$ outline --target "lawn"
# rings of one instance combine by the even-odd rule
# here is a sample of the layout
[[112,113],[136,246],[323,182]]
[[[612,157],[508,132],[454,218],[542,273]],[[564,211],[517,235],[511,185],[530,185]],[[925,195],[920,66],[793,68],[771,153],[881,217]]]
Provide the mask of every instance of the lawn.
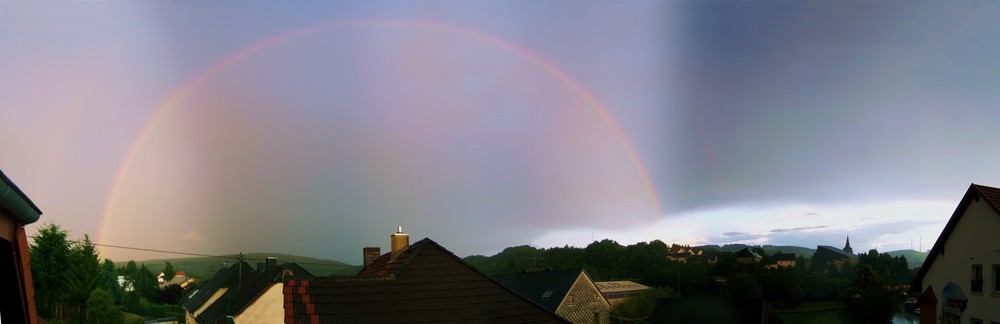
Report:
[[777,313],[782,319],[786,323],[842,323],[843,321],[840,317],[845,306],[842,302],[836,301],[828,302],[807,302],[796,308],[778,308],[772,307],[771,309]]
[[127,312],[123,312],[124,316],[124,323],[128,324],[139,323],[144,323],[145,319],[144,317],[139,315]]

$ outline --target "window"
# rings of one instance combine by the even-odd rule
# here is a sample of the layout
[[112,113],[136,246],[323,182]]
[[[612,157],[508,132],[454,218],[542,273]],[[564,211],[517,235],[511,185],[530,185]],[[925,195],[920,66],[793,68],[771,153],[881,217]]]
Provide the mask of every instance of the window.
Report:
[[549,289],[551,290],[546,290],[542,295],[542,299],[547,299],[551,298],[551,297],[554,292],[554,290],[553,290]]
[[1000,265],[996,264],[994,264],[993,266],[992,264],[993,275],[992,288],[992,292],[996,293],[1000,293]]
[[983,265],[972,265],[971,282],[971,293],[983,293]]

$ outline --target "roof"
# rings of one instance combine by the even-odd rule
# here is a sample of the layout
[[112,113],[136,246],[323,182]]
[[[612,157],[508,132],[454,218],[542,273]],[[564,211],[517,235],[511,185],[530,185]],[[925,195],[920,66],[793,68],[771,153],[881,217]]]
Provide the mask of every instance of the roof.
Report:
[[207,281],[199,288],[187,296],[188,300],[183,303],[183,306],[187,311],[192,313],[199,309],[213,294],[221,288],[231,288],[235,286],[243,287],[249,284],[249,281],[243,281],[242,278],[250,278],[256,275],[256,271],[243,261],[219,270]]
[[907,292],[920,293],[922,290],[922,282],[934,261],[939,254],[945,254],[944,245],[949,238],[970,204],[974,201],[978,201],[981,198],[991,207],[994,212],[1000,216],[1000,189],[992,187],[972,183],[968,189],[939,236],[932,248],[928,253],[927,257],[919,269],[910,286]]
[[541,271],[523,272],[519,273],[498,275],[492,278],[526,298],[542,306],[551,311],[555,312],[565,297],[581,274],[587,275],[585,271],[581,269],[571,269],[573,270]]
[[737,258],[743,257],[762,258],[760,255],[753,251],[748,247],[747,247],[735,252]]
[[793,253],[776,253],[772,255],[772,258],[776,261],[795,261],[797,256]]
[[818,254],[821,250],[824,250],[828,252],[833,253],[834,256],[838,256],[846,258],[849,258],[855,256],[851,253],[850,253],[838,248],[830,246],[821,245],[817,247],[816,253]]
[[603,293],[624,292],[646,290],[650,287],[630,281],[606,281],[604,282],[595,282],[595,284],[599,290]]
[[565,322],[565,320],[539,305],[524,298],[479,271],[432,240],[426,238],[411,245],[394,258],[390,255],[384,255],[371,265],[362,270],[358,277],[298,279],[286,281],[284,291],[286,322],[297,323],[416,322],[452,322],[457,323],[480,322]]
[[195,320],[199,323],[215,323],[225,321],[227,316],[241,313],[273,285],[287,279],[284,275],[286,270],[291,271],[291,278],[311,278],[313,275],[295,263],[284,263],[258,273],[255,272],[253,276],[241,278],[244,282],[240,289],[230,289],[217,301],[204,310]]
[[0,208],[5,209],[21,223],[26,224],[31,224],[38,220],[42,212],[0,169]]

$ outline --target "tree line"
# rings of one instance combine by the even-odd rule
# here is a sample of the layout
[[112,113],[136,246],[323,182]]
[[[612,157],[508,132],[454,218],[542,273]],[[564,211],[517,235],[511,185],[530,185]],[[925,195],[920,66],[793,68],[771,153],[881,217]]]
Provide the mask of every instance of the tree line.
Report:
[[[624,246],[612,240],[607,239],[594,242],[582,248],[568,246],[545,249],[526,245],[510,247],[493,256],[472,255],[464,260],[489,275],[546,269],[585,269],[595,281],[628,280],[652,287],[669,288],[667,292],[659,291],[657,295],[679,297],[742,298],[763,298],[777,307],[796,307],[805,301],[845,301],[848,310],[873,303],[857,303],[857,299],[848,299],[848,295],[862,295],[867,298],[881,293],[878,298],[892,299],[879,305],[894,304],[900,307],[890,309],[888,314],[895,314],[902,305],[902,294],[884,292],[892,285],[905,285],[911,281],[915,273],[909,269],[905,257],[893,257],[874,249],[857,255],[857,265],[847,261],[840,265],[827,267],[821,272],[812,271],[807,266],[808,260],[798,255],[794,267],[766,268],[766,264],[773,263],[774,256],[768,254],[759,245],[748,248],[762,257],[762,262],[750,263],[739,263],[733,253],[722,253],[713,247],[702,248],[702,255],[689,255],[685,262],[668,260],[671,246],[658,240]],[[859,279],[865,288],[857,287]]]
[[[80,242],[69,241],[67,232],[53,223],[47,223],[40,228],[29,245],[30,265],[34,284],[38,314],[50,323],[106,323],[111,324],[124,322],[123,310],[142,315],[155,313],[166,314],[163,304],[177,304],[182,294],[180,287],[160,288],[155,273],[144,264],[138,265],[132,260],[125,267],[116,267],[112,260],[101,258],[87,234]],[[119,276],[123,277],[124,286],[119,283]],[[168,262],[167,267],[172,269]]]

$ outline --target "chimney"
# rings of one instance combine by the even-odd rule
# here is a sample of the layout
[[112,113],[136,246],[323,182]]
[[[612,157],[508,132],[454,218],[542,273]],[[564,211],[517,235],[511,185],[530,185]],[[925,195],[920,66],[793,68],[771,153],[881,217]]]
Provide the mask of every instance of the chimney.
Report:
[[365,247],[363,250],[363,266],[367,267],[371,264],[381,255],[380,251],[380,247]]
[[400,225],[397,229],[397,232],[391,235],[391,255],[394,257],[409,246],[409,234],[403,233]]
[[265,270],[271,270],[276,268],[277,266],[277,258],[273,257],[267,257],[266,260]]

